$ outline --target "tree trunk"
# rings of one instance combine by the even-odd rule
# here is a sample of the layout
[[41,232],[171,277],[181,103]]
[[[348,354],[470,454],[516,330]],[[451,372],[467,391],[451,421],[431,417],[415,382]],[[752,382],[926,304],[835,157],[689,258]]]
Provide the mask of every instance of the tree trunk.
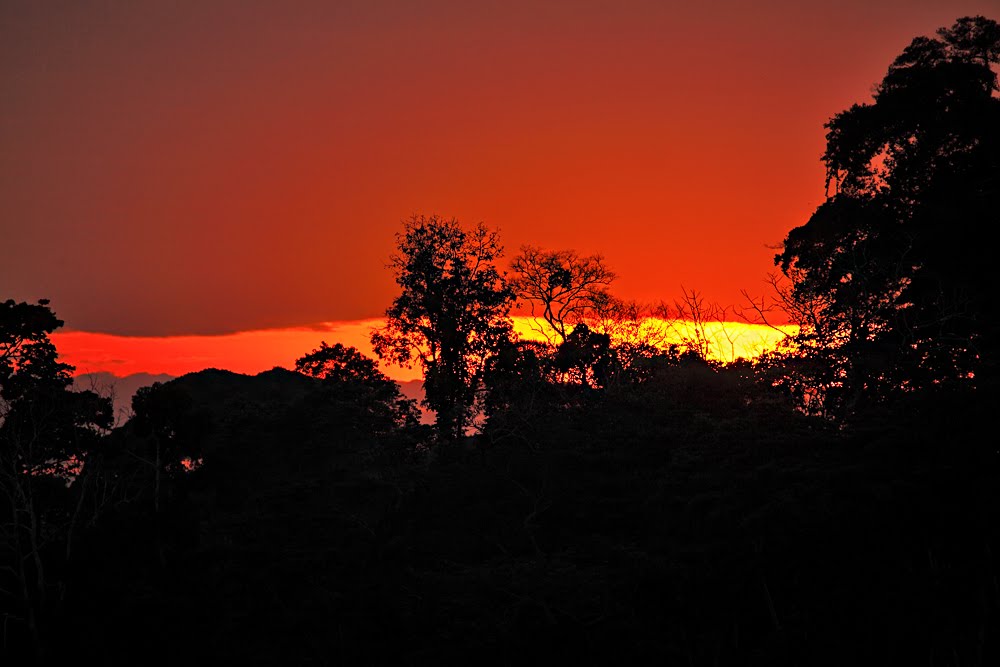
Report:
[[161,471],[161,449],[159,437],[154,436],[155,447],[154,488],[154,511],[159,516],[160,508]]

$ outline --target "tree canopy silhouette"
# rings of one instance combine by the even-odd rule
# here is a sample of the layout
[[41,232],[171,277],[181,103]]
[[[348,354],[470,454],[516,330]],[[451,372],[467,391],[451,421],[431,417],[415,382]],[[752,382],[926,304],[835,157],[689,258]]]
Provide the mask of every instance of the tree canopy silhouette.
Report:
[[571,327],[587,319],[612,301],[608,289],[616,276],[604,263],[601,255],[581,256],[573,250],[543,250],[526,244],[512,261],[512,268],[516,274],[511,284],[517,298],[529,302],[533,315],[539,307],[542,318],[558,337],[557,343],[565,341],[570,333]]
[[132,398],[133,416],[132,425],[137,435],[150,439],[152,445],[149,459],[144,459],[152,470],[154,482],[153,495],[154,510],[160,513],[163,499],[163,474],[179,474],[183,469],[182,459],[194,459],[200,455],[201,441],[208,426],[205,416],[198,413],[191,396],[175,383],[165,384],[158,382],[150,386],[140,388]]
[[112,426],[113,416],[111,401],[90,391],[71,392],[73,366],[61,362],[48,335],[63,325],[43,299],[36,304],[8,300],[0,303],[0,518],[0,590],[4,597],[16,590],[13,613],[4,613],[5,621],[23,621],[35,652],[43,645],[46,618],[55,606],[51,590],[59,575],[45,557],[58,544],[68,559],[74,533],[81,519],[90,468],[102,435]]
[[[331,347],[324,340],[319,347],[298,359],[295,364],[295,371],[322,381],[327,397],[339,402],[347,402],[367,411],[370,417],[378,418],[384,430],[393,427],[416,423],[420,417],[414,401],[403,397],[396,382],[380,371],[376,362],[359,352],[356,348],[337,343]],[[368,425],[374,428],[377,422],[373,422]]]
[[438,433],[444,440],[454,440],[462,435],[474,416],[477,394],[487,359],[512,335],[509,315],[513,294],[496,266],[496,260],[503,255],[498,233],[487,229],[481,222],[468,232],[454,219],[419,215],[404,221],[404,231],[397,235],[397,252],[391,256],[391,265],[401,292],[386,311],[387,324],[372,334],[372,342],[378,356],[407,366],[416,359],[424,371],[425,404],[435,412]]
[[785,300],[801,317],[798,341],[807,354],[824,359],[819,367],[828,369],[821,381],[833,412],[847,412],[864,397],[880,401],[897,392],[948,381],[968,381],[994,363],[997,335],[997,294],[984,274],[995,252],[981,237],[994,224],[1000,205],[1000,101],[994,94],[998,81],[990,66],[998,62],[1000,35],[996,22],[980,16],[959,19],[952,27],[939,29],[936,38],[917,37],[892,64],[869,104],[856,104],[829,120],[825,156],[828,197],[806,224],[790,231],[775,262],[792,283]]

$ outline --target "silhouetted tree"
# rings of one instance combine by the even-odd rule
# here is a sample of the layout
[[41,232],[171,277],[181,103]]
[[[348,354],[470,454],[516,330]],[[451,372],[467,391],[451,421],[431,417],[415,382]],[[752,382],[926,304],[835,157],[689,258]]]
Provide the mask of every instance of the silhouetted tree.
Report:
[[517,431],[535,415],[554,409],[551,404],[561,373],[555,368],[555,346],[545,342],[525,340],[517,340],[504,345],[488,361],[484,377],[487,390],[484,411],[493,436],[507,436]]
[[330,346],[323,340],[320,346],[295,361],[295,370],[306,375],[334,384],[341,384],[369,388],[380,391],[388,391],[395,383],[387,377],[379,370],[376,362],[360,353],[356,348],[338,343]]
[[151,458],[142,460],[152,469],[154,481],[153,498],[155,512],[160,513],[163,503],[163,476],[170,474],[177,474],[183,471],[183,459],[196,459],[200,454],[201,442],[208,426],[206,418],[197,412],[196,407],[190,396],[174,383],[158,383],[140,388],[132,398],[134,417],[132,423],[137,435],[149,438],[152,444]]
[[676,357],[678,353],[676,323],[671,321],[672,315],[664,305],[653,306],[610,296],[594,307],[588,323],[589,332],[608,336],[610,348],[610,359],[606,366],[603,385],[607,388],[622,388],[641,383],[648,379],[653,367]]
[[604,265],[601,255],[581,256],[573,250],[543,250],[530,246],[524,246],[512,262],[512,268],[516,274],[511,283],[517,298],[528,302],[533,316],[538,313],[559,339],[552,342],[559,343],[566,340],[572,327],[594,316],[612,300],[607,290],[616,277],[614,273]]
[[486,361],[512,335],[509,315],[513,294],[494,263],[503,254],[497,232],[489,230],[481,223],[468,232],[454,219],[448,220],[435,216],[415,216],[404,222],[404,232],[397,234],[397,252],[391,256],[391,266],[402,291],[387,311],[387,326],[372,333],[372,342],[378,356],[408,366],[415,358],[424,370],[425,404],[436,413],[437,431],[444,440],[460,438],[474,416],[477,395]]
[[[715,303],[707,303],[701,293],[694,289],[689,290],[681,286],[682,297],[674,302],[673,310],[661,303],[660,312],[662,317],[669,322],[669,326],[685,353],[694,355],[706,362],[715,362],[728,355],[731,361],[735,360],[734,340],[725,329],[728,309]],[[729,350],[723,348],[724,340],[728,344]]]
[[828,121],[826,163],[828,197],[806,224],[790,231],[775,262],[792,282],[784,297],[792,311],[804,314],[798,341],[804,352],[823,359],[824,377],[818,379],[816,390],[827,393],[827,404],[835,412],[849,412],[863,396],[876,401],[900,391],[947,381],[966,381],[993,362],[997,336],[997,295],[983,274],[994,250],[980,238],[983,231],[995,225],[1000,204],[1000,100],[993,95],[998,86],[990,65],[997,62],[1000,36],[996,22],[980,17],[966,18],[938,31],[938,38],[917,37],[894,61],[869,104],[855,105]]
[[62,551],[67,558],[86,486],[79,480],[87,469],[100,439],[114,422],[111,401],[90,392],[71,392],[73,367],[61,362],[48,335],[63,324],[50,309],[46,300],[31,304],[9,300],[0,304],[0,493],[0,510],[4,514],[0,522],[0,578],[4,595],[15,594],[19,602],[14,619],[24,622],[34,647],[39,647],[42,619],[50,605],[49,595],[54,584],[48,573],[46,553]]
[[607,383],[614,359],[609,335],[593,331],[584,323],[575,326],[558,348],[555,357],[556,367],[574,382],[588,388],[603,388]]
[[330,347],[324,340],[320,347],[298,359],[295,364],[295,371],[322,380],[324,388],[335,400],[349,402],[367,411],[376,420],[367,425],[377,430],[393,427],[416,424],[419,419],[419,412],[413,400],[405,398],[400,392],[398,384],[380,371],[375,361],[363,355],[355,348],[337,343]]

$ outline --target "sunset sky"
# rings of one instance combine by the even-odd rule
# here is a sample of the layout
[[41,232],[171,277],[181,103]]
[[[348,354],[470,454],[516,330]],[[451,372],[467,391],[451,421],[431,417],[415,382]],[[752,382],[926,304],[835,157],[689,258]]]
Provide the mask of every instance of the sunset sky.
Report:
[[[246,0],[230,2],[3,2],[0,7],[0,216],[4,252],[0,268],[0,299],[48,299],[69,330],[57,343],[71,362],[89,361],[88,370],[169,372],[164,364],[183,355],[247,372],[266,369],[381,315],[397,291],[386,265],[401,220],[415,213],[437,214],[498,227],[510,257],[524,244],[602,254],[620,277],[613,291],[624,298],[673,302],[685,286],[722,305],[741,304],[740,289],[763,295],[776,244],[823,200],[824,121],[855,102],[865,102],[895,56],[915,37],[975,13],[997,18],[997,0],[710,1],[430,2],[269,2]],[[237,361],[245,344],[254,350],[251,362]]]

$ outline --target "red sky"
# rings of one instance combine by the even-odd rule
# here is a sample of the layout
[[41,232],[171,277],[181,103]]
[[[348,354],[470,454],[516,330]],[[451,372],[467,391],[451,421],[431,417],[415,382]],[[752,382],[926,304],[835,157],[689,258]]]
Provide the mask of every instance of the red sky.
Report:
[[261,329],[290,329],[380,316],[396,292],[386,264],[400,220],[414,213],[435,213],[499,227],[510,256],[523,244],[601,253],[620,275],[615,292],[628,299],[674,301],[682,285],[724,305],[740,303],[740,288],[763,294],[776,244],[823,200],[823,122],[850,104],[867,100],[891,61],[916,34],[929,34],[963,15],[997,15],[996,1],[941,0],[726,2],[467,2],[241,2],[4,2],[0,7],[0,213],[4,253],[0,268],[0,298],[49,299],[70,329],[128,336],[214,335]]

